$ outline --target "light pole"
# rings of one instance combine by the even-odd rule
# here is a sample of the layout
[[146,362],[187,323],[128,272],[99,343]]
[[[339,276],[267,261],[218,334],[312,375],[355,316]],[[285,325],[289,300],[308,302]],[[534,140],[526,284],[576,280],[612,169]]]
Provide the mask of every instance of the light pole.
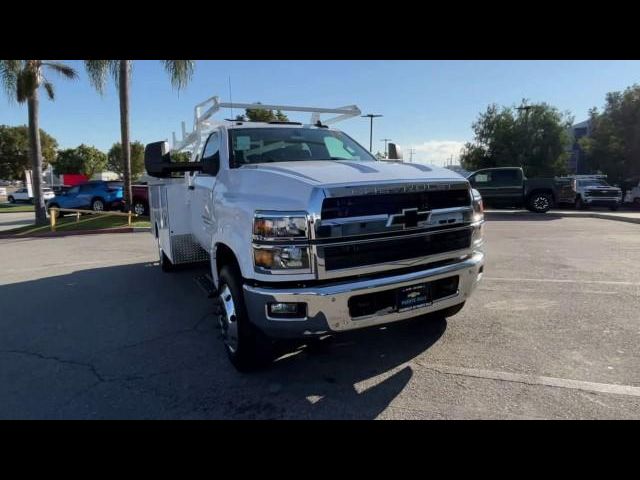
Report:
[[[526,140],[527,150],[523,156],[528,156],[529,154],[530,146],[531,142],[529,136],[528,117],[529,111],[534,107],[530,105],[524,105],[520,107],[516,107],[516,110],[521,111],[525,111],[525,128]],[[524,168],[524,162],[521,156],[520,162],[520,166]]]
[[376,118],[381,117],[384,115],[376,114],[365,114],[367,115],[362,115],[362,118],[370,118],[370,152],[372,152],[372,139],[373,123],[373,119]]
[[389,138],[385,138],[380,140],[385,142],[385,146],[384,153],[385,158],[387,158],[387,142],[393,140]]

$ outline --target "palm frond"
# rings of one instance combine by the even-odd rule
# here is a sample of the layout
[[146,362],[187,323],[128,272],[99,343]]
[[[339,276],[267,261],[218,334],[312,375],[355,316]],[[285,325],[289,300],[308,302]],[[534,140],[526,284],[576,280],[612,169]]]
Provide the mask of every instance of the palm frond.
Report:
[[43,61],[41,66],[45,66],[58,73],[70,79],[74,79],[78,77],[77,72],[71,67],[61,62],[49,61]]
[[195,61],[191,60],[162,60],[165,70],[169,74],[172,86],[175,88],[180,89],[186,86],[191,79],[195,68]]
[[19,73],[23,66],[21,60],[0,60],[0,80],[10,100],[14,100],[16,96],[17,78]]
[[111,75],[117,83],[118,75],[118,61],[114,60],[85,60],[84,63],[90,82],[99,93],[103,93],[106,86],[107,78],[111,73]]
[[26,68],[18,72],[16,86],[16,96],[19,103],[23,103],[31,96],[38,85],[37,72],[31,68]]
[[47,93],[50,100],[54,100],[55,96],[54,87],[52,83],[48,81],[44,81],[43,85]]

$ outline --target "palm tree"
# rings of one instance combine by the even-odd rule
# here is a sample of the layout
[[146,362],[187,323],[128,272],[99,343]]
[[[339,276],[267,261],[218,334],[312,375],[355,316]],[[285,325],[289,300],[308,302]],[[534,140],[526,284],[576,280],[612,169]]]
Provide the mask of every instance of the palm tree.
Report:
[[0,79],[8,95],[10,100],[16,100],[20,103],[27,103],[28,109],[28,125],[30,152],[32,167],[32,180],[36,225],[46,224],[47,220],[45,203],[42,194],[42,153],[39,123],[39,86],[44,88],[50,100],[54,100],[54,87],[44,74],[52,71],[74,80],[78,76],[74,69],[60,62],[39,60],[0,60]]
[[[104,91],[108,75],[112,76],[119,91],[120,107],[121,138],[124,181],[124,193],[127,210],[130,206],[132,197],[131,188],[131,158],[129,112],[129,107],[131,66],[132,60],[85,60],[85,66],[91,83],[102,95]],[[187,85],[193,74],[195,62],[191,60],[161,60],[169,76],[173,87],[179,89]]]

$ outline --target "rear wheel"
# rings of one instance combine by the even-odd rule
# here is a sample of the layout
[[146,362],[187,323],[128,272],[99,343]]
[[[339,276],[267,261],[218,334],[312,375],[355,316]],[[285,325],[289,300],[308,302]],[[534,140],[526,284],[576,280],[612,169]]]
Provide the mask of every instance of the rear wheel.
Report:
[[575,208],[578,210],[584,210],[586,209],[586,205],[583,201],[581,197],[582,196],[578,196],[575,201]]
[[546,193],[534,193],[529,197],[528,206],[529,210],[533,212],[540,213],[545,213],[551,208],[553,200],[550,194]]
[[145,203],[139,200],[135,200],[133,206],[133,210],[136,215],[141,216],[147,215],[147,207]]
[[635,198],[633,203],[635,207],[635,208],[640,209],[640,197],[636,198]]
[[240,273],[238,269],[227,265],[221,268],[219,279],[219,295],[217,299],[218,312],[222,338],[227,355],[229,359],[236,369],[242,372],[250,372],[267,365],[273,358],[272,342],[249,321],[245,305]]

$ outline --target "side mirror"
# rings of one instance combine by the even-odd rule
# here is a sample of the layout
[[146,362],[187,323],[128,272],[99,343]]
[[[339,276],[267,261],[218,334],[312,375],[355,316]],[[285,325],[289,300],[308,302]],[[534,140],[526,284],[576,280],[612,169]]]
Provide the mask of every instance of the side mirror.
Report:
[[202,163],[198,162],[173,162],[171,156],[168,144],[165,140],[146,145],[144,157],[146,171],[151,176],[159,178],[164,178],[171,177],[171,173],[176,173],[192,171],[202,171]]
[[403,158],[402,152],[400,146],[394,143],[389,143],[388,146],[388,159],[395,160],[402,160]]

